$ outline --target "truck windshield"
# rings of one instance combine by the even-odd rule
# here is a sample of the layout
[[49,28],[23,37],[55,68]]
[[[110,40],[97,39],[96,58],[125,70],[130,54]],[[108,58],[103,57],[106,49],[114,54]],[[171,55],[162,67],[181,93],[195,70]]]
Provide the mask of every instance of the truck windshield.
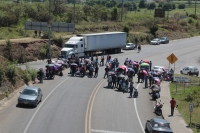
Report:
[[69,44],[65,44],[65,47],[72,48],[77,48],[77,45]]

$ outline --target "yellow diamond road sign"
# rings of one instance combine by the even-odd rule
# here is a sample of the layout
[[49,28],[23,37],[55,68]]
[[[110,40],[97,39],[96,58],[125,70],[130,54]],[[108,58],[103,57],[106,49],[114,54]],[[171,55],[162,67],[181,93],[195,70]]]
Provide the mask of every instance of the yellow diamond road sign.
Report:
[[175,63],[178,59],[173,53],[167,57],[167,59],[171,64]]

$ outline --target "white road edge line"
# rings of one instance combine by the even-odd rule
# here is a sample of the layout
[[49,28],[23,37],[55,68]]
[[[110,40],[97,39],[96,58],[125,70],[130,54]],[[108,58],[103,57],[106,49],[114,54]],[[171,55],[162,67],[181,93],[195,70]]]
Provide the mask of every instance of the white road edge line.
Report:
[[64,80],[53,89],[47,96],[40,105],[35,112],[28,123],[24,131],[22,132],[25,133],[26,133],[31,123],[39,110],[48,98],[62,83],[69,79],[69,77]]
[[[136,98],[134,98],[134,105],[136,114],[141,128],[143,132],[144,133],[145,133],[144,128],[140,119],[137,108],[136,103]],[[141,83],[139,83],[136,88],[137,90],[138,88],[140,84]]]

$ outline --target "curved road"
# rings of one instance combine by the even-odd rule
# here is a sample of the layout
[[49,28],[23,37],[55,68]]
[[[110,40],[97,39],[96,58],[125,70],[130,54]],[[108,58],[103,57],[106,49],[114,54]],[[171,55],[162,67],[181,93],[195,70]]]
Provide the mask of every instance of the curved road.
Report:
[[[144,133],[143,129],[145,125],[146,120],[157,116],[153,112],[154,101],[150,101],[150,96],[148,95],[149,89],[143,89],[144,85],[135,83],[134,86],[138,88],[139,92],[139,97],[136,99],[128,98],[129,94],[127,93],[124,94],[113,89],[106,89],[107,81],[102,79],[104,72],[104,67],[100,67],[98,78],[87,78],[71,77],[67,75],[69,70],[64,70],[64,77],[56,77],[53,81],[45,80],[43,84],[38,84],[34,85],[41,88],[44,94],[43,101],[39,104],[37,108],[23,107],[17,107],[17,96],[10,100],[4,108],[0,110],[0,133],[31,133],[35,132],[42,133],[86,133],[90,131],[94,133],[106,133],[110,132],[114,133],[118,133],[122,132],[127,133]],[[111,55],[113,57],[117,57],[122,65],[126,57],[127,58],[135,60],[147,59],[152,61],[153,65],[160,65],[168,67],[169,62],[165,59],[173,52],[178,58],[175,71],[178,73],[183,66],[192,65],[197,66],[200,71],[200,68],[198,63],[200,52],[200,43],[199,45],[200,37],[173,41],[168,44],[163,44],[159,46],[152,46],[150,45],[142,46],[142,51],[138,54],[136,50],[128,51],[123,51],[123,53]],[[32,68],[39,68],[44,66],[45,62],[35,62],[30,64]],[[134,81],[136,81],[135,77]]]

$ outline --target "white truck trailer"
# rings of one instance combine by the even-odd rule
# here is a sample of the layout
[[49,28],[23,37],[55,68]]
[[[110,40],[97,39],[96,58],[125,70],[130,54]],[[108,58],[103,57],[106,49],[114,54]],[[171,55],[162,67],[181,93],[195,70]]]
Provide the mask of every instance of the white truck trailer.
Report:
[[83,57],[86,55],[90,55],[96,52],[113,53],[120,53],[122,48],[126,46],[127,34],[126,32],[106,32],[102,33],[84,34],[77,35],[76,37],[71,37],[65,44],[61,51],[60,56],[65,59],[77,57]]

